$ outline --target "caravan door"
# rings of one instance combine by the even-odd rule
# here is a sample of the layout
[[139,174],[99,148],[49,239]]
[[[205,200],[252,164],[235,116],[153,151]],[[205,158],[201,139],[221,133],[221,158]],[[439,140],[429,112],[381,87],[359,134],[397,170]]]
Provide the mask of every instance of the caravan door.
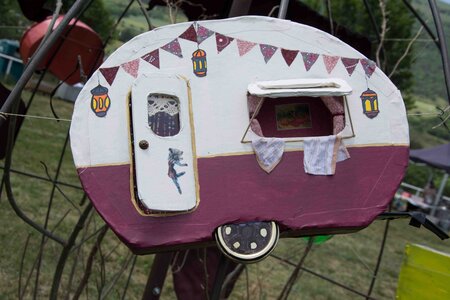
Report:
[[136,195],[147,208],[154,211],[171,212],[182,212],[194,209],[198,203],[197,164],[195,150],[195,137],[194,133],[192,108],[188,81],[176,75],[156,74],[144,74],[139,76],[133,84],[131,95],[131,109],[135,180],[136,188]]

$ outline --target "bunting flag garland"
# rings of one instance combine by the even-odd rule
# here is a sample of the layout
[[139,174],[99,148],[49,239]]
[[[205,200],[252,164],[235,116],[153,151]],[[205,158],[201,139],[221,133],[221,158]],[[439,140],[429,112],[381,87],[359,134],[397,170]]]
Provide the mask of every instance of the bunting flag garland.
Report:
[[295,59],[298,54],[299,51],[297,50],[291,50],[281,48],[281,53],[287,65],[290,66]]
[[116,76],[119,69],[119,66],[113,66],[115,67],[105,68],[100,68],[99,70],[110,86],[111,86],[114,81]]
[[218,33],[216,31],[216,44],[218,53],[219,53],[229,45],[229,44],[235,39]]
[[265,61],[265,63],[269,63],[268,62],[272,57],[278,48],[274,46],[265,44],[260,44],[260,49]]
[[305,52],[301,52],[306,70],[307,71],[311,70],[310,69],[314,64],[317,60],[319,56],[319,54],[315,53]]
[[197,42],[197,34],[194,25],[192,24],[189,28],[180,35],[179,38],[185,39],[193,42]]
[[139,69],[139,65],[140,59],[138,58],[136,59],[125,63],[121,65],[121,66],[125,72],[126,72],[135,78],[137,78]]
[[249,52],[256,44],[257,43],[254,43],[238,39],[236,39],[237,43],[238,51],[239,51],[239,55],[242,56]]
[[376,66],[375,62],[372,61],[367,59],[360,59],[360,62],[364,70],[366,75],[370,78],[371,76],[374,72],[376,68]]
[[174,39],[174,40],[160,48],[181,58],[183,57],[181,47],[179,43],[178,38]]
[[[182,50],[178,38],[184,39],[189,41],[196,42],[197,46],[205,40],[214,34],[215,35],[217,51],[219,53],[229,46],[235,38],[221,34],[195,23],[190,25],[187,29],[176,38],[170,42],[159,48],[155,49],[144,55],[140,58],[159,69],[160,69],[160,48],[180,58],[183,58]],[[366,58],[353,58],[336,56],[307,52],[302,52],[299,50],[292,50],[280,48],[281,55],[289,68],[300,52],[302,56],[306,71],[310,70],[320,56],[322,56],[326,71],[330,74],[336,66],[338,61],[341,60],[350,77],[360,62],[366,76],[370,78],[377,68],[376,63]],[[102,68],[98,69],[110,86],[112,85],[120,67],[127,73],[137,79],[140,66],[140,59],[138,58],[117,66]],[[267,44],[261,44],[239,39],[236,38],[238,52],[240,57],[245,55],[258,45],[266,63],[268,63],[277,51],[278,47]]]
[[214,34],[214,31],[212,31],[200,25],[198,25],[197,32],[197,43],[200,44],[205,40],[210,37],[210,36]]
[[156,49],[152,51],[141,57],[141,58],[154,66],[159,69],[160,67],[159,53],[159,49]]
[[323,60],[328,74],[330,74],[336,65],[339,60],[339,58],[338,56],[334,56],[322,55],[323,56]]
[[341,57],[341,60],[345,67],[350,77],[352,75],[359,61],[359,59],[351,58]]

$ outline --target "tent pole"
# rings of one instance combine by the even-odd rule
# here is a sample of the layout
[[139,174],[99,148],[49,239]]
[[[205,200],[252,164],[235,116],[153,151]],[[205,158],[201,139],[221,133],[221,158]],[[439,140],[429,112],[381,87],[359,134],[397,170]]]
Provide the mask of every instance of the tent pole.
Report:
[[443,194],[443,191],[448,180],[449,176],[448,172],[447,174],[446,172],[443,177],[438,191],[434,200],[433,207],[432,206],[431,216],[435,216],[437,208],[438,203],[439,205],[439,200],[440,200]]

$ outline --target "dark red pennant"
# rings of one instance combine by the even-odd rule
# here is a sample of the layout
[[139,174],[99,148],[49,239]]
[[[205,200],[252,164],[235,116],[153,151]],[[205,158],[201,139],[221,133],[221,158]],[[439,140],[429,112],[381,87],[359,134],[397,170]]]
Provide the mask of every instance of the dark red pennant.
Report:
[[119,69],[119,66],[114,66],[116,67],[104,68],[100,68],[99,70],[110,86],[112,85],[114,81],[116,76]]

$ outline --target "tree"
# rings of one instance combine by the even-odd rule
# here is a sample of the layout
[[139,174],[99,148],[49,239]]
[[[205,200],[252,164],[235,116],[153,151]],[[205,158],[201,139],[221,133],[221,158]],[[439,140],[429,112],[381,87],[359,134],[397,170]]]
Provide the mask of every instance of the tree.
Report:
[[[383,18],[380,4],[385,3],[386,21],[386,29],[383,46],[383,49],[380,54],[380,68],[388,75],[392,72],[396,63],[404,55],[406,46],[405,42],[399,42],[395,39],[411,39],[414,33],[413,32],[414,19],[403,4],[399,1],[387,0],[369,0],[368,2],[372,12],[379,32],[382,31]],[[351,30],[367,37],[372,43],[372,59],[376,60],[376,53],[379,43],[379,37],[372,25],[370,18],[363,1],[359,0],[341,0],[337,1],[330,1],[331,12],[333,20]],[[391,80],[403,91],[407,91],[411,88],[412,82],[412,74],[411,70],[412,58],[411,52],[406,55],[392,75]],[[326,16],[328,15],[325,1],[303,0],[301,1]],[[405,101],[407,106],[412,104],[414,100],[406,98]]]

